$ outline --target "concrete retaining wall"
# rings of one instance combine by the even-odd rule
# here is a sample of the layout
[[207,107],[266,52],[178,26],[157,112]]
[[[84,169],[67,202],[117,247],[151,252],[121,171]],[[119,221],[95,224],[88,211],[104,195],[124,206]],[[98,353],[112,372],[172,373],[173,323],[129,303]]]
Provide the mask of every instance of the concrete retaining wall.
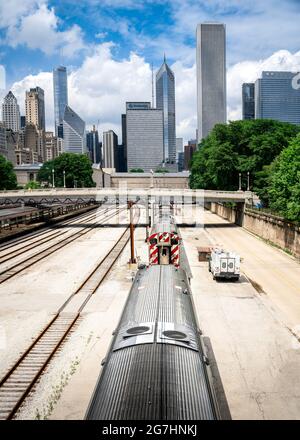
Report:
[[246,229],[262,238],[271,242],[277,246],[290,252],[296,257],[300,258],[300,227],[286,221],[279,217],[269,214],[260,212],[256,212],[246,208],[243,215],[242,222],[239,221],[240,218],[238,209],[226,207],[220,204],[215,203],[211,203],[210,211],[231,222],[238,224]]

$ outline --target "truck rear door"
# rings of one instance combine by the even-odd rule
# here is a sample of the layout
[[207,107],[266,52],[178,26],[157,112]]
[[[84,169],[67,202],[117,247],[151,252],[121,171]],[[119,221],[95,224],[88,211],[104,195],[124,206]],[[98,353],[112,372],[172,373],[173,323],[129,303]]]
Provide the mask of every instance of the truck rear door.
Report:
[[234,273],[235,271],[235,259],[233,258],[228,258],[227,265],[228,269],[227,269],[229,273]]
[[227,258],[221,258],[220,261],[220,272],[223,273],[227,273],[227,269],[228,271],[227,266],[228,266],[227,262]]

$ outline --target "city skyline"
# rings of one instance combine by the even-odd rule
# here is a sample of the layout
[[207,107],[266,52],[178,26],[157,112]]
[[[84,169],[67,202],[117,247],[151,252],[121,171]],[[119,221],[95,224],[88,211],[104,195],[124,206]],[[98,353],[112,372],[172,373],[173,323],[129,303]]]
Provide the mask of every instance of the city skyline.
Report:
[[[131,100],[151,100],[151,65],[153,61],[155,73],[159,67],[164,50],[176,77],[176,127],[177,135],[187,140],[195,137],[196,117],[195,83],[196,79],[195,62],[195,30],[197,23],[212,19],[226,24],[227,33],[227,47],[228,121],[242,118],[240,88],[243,82],[254,82],[263,70],[277,70],[300,71],[300,57],[299,46],[292,34],[300,7],[288,1],[283,11],[277,2],[268,0],[269,5],[276,2],[276,18],[267,27],[265,19],[268,7],[252,1],[250,12],[248,2],[243,2],[243,6],[234,5],[231,9],[216,1],[211,2],[204,8],[202,2],[192,8],[190,2],[184,1],[182,6],[177,3],[163,2],[154,5],[138,2],[121,2],[124,8],[103,2],[102,8],[95,11],[95,22],[86,26],[81,19],[83,15],[83,5],[77,7],[73,14],[67,18],[63,6],[57,2],[44,2],[44,7],[32,7],[33,10],[13,13],[6,27],[2,24],[2,34],[8,36],[12,21],[21,31],[13,49],[9,45],[13,43],[8,39],[1,62],[6,66],[8,87],[13,86],[12,90],[22,107],[20,97],[25,89],[39,85],[45,90],[47,129],[54,129],[52,120],[54,109],[50,99],[53,93],[50,76],[54,67],[61,63],[68,68],[69,78],[69,100],[71,107],[76,109],[90,128],[100,120],[99,131],[104,131],[111,128],[121,136],[121,127],[119,114],[125,102]],[[45,54],[45,43],[29,42],[24,25],[37,18],[52,17],[55,24],[50,32],[54,39]],[[154,22],[151,28],[152,39],[134,32],[138,16],[146,11],[152,11]],[[127,28],[122,26],[116,31],[107,30],[108,22],[96,20],[101,10],[105,17],[118,17],[123,14],[120,24],[127,23]],[[279,19],[283,20],[287,15],[289,26],[282,27],[280,40],[274,31]],[[245,22],[253,24],[254,17],[256,21],[255,39],[251,27],[246,26]],[[18,53],[23,49],[19,58],[9,56],[11,49]],[[239,34],[241,22],[245,25],[243,32]],[[162,21],[167,21],[164,28],[157,24]],[[258,39],[258,32],[265,34],[263,39]],[[156,13],[159,5],[163,9],[161,14]],[[72,47],[76,53],[72,59],[71,52]],[[118,90],[115,89],[114,80],[119,84]],[[75,44],[74,35],[80,36]],[[88,11],[91,6],[83,2]],[[89,101],[88,112],[85,102]],[[143,29],[148,29],[144,22]],[[60,49],[64,43],[65,50]],[[138,72],[133,81],[134,74]]]

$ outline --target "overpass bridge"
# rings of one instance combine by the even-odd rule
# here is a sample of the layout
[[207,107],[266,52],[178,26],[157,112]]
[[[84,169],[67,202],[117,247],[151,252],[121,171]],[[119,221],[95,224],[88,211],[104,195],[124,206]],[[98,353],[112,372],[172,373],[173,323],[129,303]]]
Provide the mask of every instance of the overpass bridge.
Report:
[[126,202],[130,200],[137,200],[141,203],[152,201],[159,202],[161,201],[187,204],[192,203],[203,204],[211,202],[234,202],[240,204],[251,203],[255,195],[249,191],[230,191],[181,189],[159,188],[149,188],[145,189],[133,188],[57,188],[30,190],[20,190],[0,191],[0,206],[6,204],[24,203],[26,205],[46,204],[59,203],[63,204],[72,202],[73,203],[89,202],[94,203],[102,203],[106,201],[112,203]]

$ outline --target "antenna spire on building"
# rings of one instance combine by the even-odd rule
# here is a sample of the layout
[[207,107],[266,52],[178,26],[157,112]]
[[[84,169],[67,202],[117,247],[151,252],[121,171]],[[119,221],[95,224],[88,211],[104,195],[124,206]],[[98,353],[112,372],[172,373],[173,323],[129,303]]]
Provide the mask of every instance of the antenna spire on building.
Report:
[[164,51],[164,63],[166,63],[166,56]]

